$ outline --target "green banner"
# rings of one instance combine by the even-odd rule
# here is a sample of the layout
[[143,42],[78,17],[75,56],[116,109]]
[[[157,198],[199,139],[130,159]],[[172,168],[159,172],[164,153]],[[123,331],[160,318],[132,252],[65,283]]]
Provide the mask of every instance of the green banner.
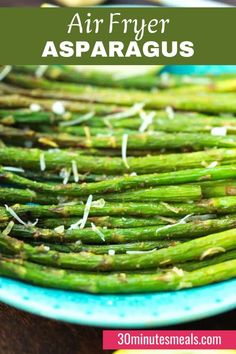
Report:
[[96,7],[76,9],[54,8],[37,9],[27,8],[0,8],[0,25],[1,41],[0,64],[74,64],[89,65],[144,64],[148,65],[165,64],[236,64],[236,48],[233,42],[236,19],[236,8],[194,8],[122,7]]

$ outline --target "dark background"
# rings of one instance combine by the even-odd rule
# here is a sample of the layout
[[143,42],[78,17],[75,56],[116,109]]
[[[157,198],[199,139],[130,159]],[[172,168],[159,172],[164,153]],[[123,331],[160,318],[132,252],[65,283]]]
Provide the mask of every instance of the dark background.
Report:
[[[102,353],[107,354],[111,352],[107,351],[102,351],[102,329],[68,324],[43,318],[26,313],[7,306],[0,303],[0,354],[98,354]],[[202,330],[206,329],[211,330],[219,330],[236,329],[235,321],[236,315],[236,311],[232,311],[225,314],[213,317],[209,319],[193,322],[177,326],[168,327],[168,329],[173,329]],[[38,6],[42,3],[48,1],[34,0],[0,0],[0,6]],[[109,0],[104,4],[154,4],[141,0]],[[236,0],[228,0],[224,2],[236,5]],[[51,3],[55,2],[47,0]]]

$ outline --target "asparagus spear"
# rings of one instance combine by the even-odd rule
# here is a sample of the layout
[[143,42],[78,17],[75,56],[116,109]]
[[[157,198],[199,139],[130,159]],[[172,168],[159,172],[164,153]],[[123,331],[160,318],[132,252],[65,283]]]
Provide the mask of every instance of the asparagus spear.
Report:
[[[178,87],[183,85],[188,87],[191,83],[183,77],[179,75],[171,75],[165,74],[163,80],[163,75],[157,76],[156,73],[150,74],[145,74],[120,78],[111,73],[100,72],[95,70],[79,71],[75,70],[74,68],[68,67],[49,66],[43,75],[48,79],[54,81],[58,81],[82,84],[88,84],[97,86],[131,88],[137,88],[146,90],[157,87],[162,89],[163,88]],[[37,66],[27,65],[22,66],[15,66],[13,70],[17,73],[24,73],[34,75],[37,69]],[[199,81],[203,87],[209,85],[213,86],[213,83],[217,80],[214,78],[206,78],[205,76],[203,81],[201,77],[195,78],[195,82]],[[202,84],[204,80],[205,85]]]
[[37,285],[46,287],[88,292],[95,293],[123,293],[177,290],[205,285],[233,278],[236,276],[236,260],[232,260],[191,272],[178,272],[170,271],[166,273],[148,274],[107,274],[109,275],[99,274],[95,275],[47,267],[32,263],[16,259],[10,259],[5,257],[1,257],[0,262],[0,275],[17,279]]
[[230,230],[215,234],[213,234],[186,242],[176,246],[161,249],[151,252],[143,254],[120,254],[112,256],[108,255],[97,255],[84,252],[80,253],[62,253],[55,251],[51,251],[44,247],[33,247],[29,244],[23,242],[9,236],[3,235],[0,238],[0,248],[22,257],[27,260],[33,261],[37,263],[53,266],[72,269],[95,271],[93,270],[109,271],[113,270],[115,271],[139,269],[145,269],[157,267],[161,264],[169,264],[182,263],[187,261],[200,259],[236,248],[236,229],[230,229]]
[[97,174],[116,174],[133,171],[139,173],[167,172],[182,169],[194,168],[212,163],[231,164],[236,162],[236,149],[215,149],[197,152],[185,153],[180,156],[179,154],[172,154],[155,156],[135,157],[127,158],[129,169],[125,164],[122,158],[118,158],[83,156],[74,152],[58,150],[54,151],[45,151],[37,149],[28,149],[8,147],[0,148],[0,164],[14,166],[34,170],[40,170],[39,165],[41,155],[44,155],[47,170],[59,171],[65,167],[70,167],[73,160],[77,163],[78,171],[81,172],[87,173],[88,171]]
[[[162,202],[158,203],[111,203],[107,203],[102,207],[91,206],[90,211],[90,216],[129,216],[157,216],[178,217],[185,216],[189,214],[194,214],[201,215],[213,213],[214,214],[231,214],[236,212],[236,196],[230,196],[228,197],[212,198],[193,203],[166,203]],[[76,216],[82,216],[84,212],[84,206],[82,205],[34,205],[32,206],[16,204],[12,208],[19,216],[24,217],[31,216],[29,217],[44,218],[56,218]],[[0,222],[3,223],[11,219],[5,208],[0,207]]]
[[[121,217],[102,216],[100,217],[89,217],[87,220],[86,226],[91,226],[91,221],[97,226],[108,228],[132,228],[149,226],[164,225],[177,223],[179,219],[173,218],[157,217],[145,218]],[[64,225],[65,228],[69,228],[73,224],[75,224],[78,220],[78,218],[73,217],[71,218],[67,218],[43,219],[39,219],[38,226],[42,228],[55,228],[59,226]]]
[[25,239],[29,238],[38,240],[66,242],[80,241],[86,244],[124,243],[142,241],[154,241],[170,239],[195,238],[212,233],[221,231],[236,227],[236,220],[235,215],[216,219],[211,219],[204,221],[200,221],[198,220],[186,223],[182,220],[175,224],[164,226],[149,226],[145,227],[108,229],[98,228],[94,231],[92,228],[80,229],[69,229],[60,231],[48,229],[41,229],[34,226],[30,226],[14,225],[11,231],[11,235]]
[[59,199],[55,196],[51,195],[45,195],[37,193],[34,191],[28,189],[6,188],[1,188],[0,186],[0,202],[3,203],[11,203],[9,204],[16,203],[29,203],[33,202],[41,204],[49,204],[58,203]]
[[[200,182],[198,185],[194,184],[190,184],[184,185],[190,187],[188,188],[193,188],[197,186],[200,188],[202,197],[206,199],[214,197],[235,196],[236,194],[236,182],[231,180],[227,181],[222,181]],[[136,190],[132,190],[127,192],[119,193],[114,193],[106,194],[105,196],[101,195],[99,196],[106,198],[106,201],[121,201],[125,202],[130,201],[135,202],[158,201],[159,195],[163,190],[163,187],[159,187],[157,188],[153,188]],[[174,186],[169,186],[171,192]],[[189,201],[191,198],[189,195]],[[179,200],[176,198],[176,202]],[[168,195],[168,188],[167,193]]]
[[128,96],[126,90],[110,88],[105,88],[61,83],[51,82],[45,79],[18,74],[9,74],[5,79],[8,83],[28,89],[38,89],[30,93],[38,97],[87,101],[92,102],[114,104],[128,106],[133,105],[134,102],[145,102],[145,107],[152,109],[162,109],[168,106],[171,106],[176,109],[186,111],[196,111],[210,113],[236,113],[235,94],[215,94],[207,93],[204,95],[197,94],[181,95],[174,95],[170,93],[151,93],[135,90],[129,90]]
[[[200,200],[202,195],[200,186],[196,185],[181,185],[179,186],[163,186],[158,189],[146,190],[142,193],[136,192],[131,192],[131,195],[135,195],[133,198],[128,196],[127,199],[123,194],[119,199],[119,195],[114,198],[116,200],[132,200],[142,201],[142,197],[144,194],[147,201],[149,198],[156,201],[175,202],[183,202],[196,200]],[[6,188],[0,188],[0,202],[5,203],[25,203],[34,202],[40,204],[46,204],[44,205],[72,202],[76,204],[81,203],[81,199],[74,198],[66,196],[59,197],[55,195],[48,195],[36,192],[28,189]]]
[[202,268],[225,262],[231,260],[235,260],[236,258],[236,250],[232,250],[221,254],[217,254],[217,255],[211,258],[204,259],[200,261],[192,261],[184,263],[179,264],[179,265],[183,270],[188,271],[193,271]]
[[[197,150],[201,150],[205,148],[212,148],[216,147],[223,148],[236,148],[236,140],[234,136],[223,137],[219,136],[213,136],[209,134],[200,134],[182,133],[170,134],[159,132],[150,132],[148,133],[133,133],[129,134],[128,145],[128,150],[159,150],[163,149],[170,150],[179,150],[184,149]],[[121,149],[123,139],[122,135],[100,136],[79,137],[63,133],[54,133],[48,134],[35,132],[32,130],[23,130],[2,125],[0,125],[0,138],[8,142],[20,140],[20,142],[28,140],[43,146],[59,147],[64,148],[73,147],[107,149]]]
[[[52,250],[66,253],[75,252],[88,252],[96,254],[109,254],[110,251],[114,251],[115,254],[122,254],[128,251],[135,251],[140,252],[151,251],[154,249],[159,249],[177,245],[181,241],[171,241],[161,240],[159,241],[154,241],[136,242],[123,244],[101,245],[86,245],[78,243],[59,244],[53,243],[44,243],[43,245],[47,247]],[[29,243],[34,246],[39,246],[43,243],[34,241]]]
[[[52,112],[53,103],[57,102],[53,99],[46,99],[35,97],[34,91],[32,91],[21,89],[16,89],[11,86],[4,86],[4,90],[6,94],[0,97],[0,107],[3,108],[13,109],[18,108],[29,108],[32,104],[36,104],[48,111]],[[63,104],[67,112],[66,116],[62,115],[57,120],[66,120],[73,119],[74,115],[70,113],[84,113],[93,112],[99,115],[111,115],[116,113],[128,111],[126,106],[102,104],[96,103],[84,102],[62,101]],[[1,89],[1,83],[0,86]]]
[[[169,185],[173,185],[193,182],[225,180],[233,178],[236,176],[236,168],[234,164],[229,166],[223,166],[211,168],[207,168],[184,170],[174,172],[136,176],[129,176],[110,179],[94,183],[73,184],[61,185],[54,185],[46,183],[37,182],[23,177],[9,171],[7,171],[0,167],[0,181],[7,183],[11,183],[25,188],[29,188],[36,191],[49,192],[53,194],[71,196],[85,196],[91,194],[103,194],[115,192],[120,192],[131,189]],[[203,185],[205,195],[209,195],[209,191],[207,185]],[[106,199],[110,198],[106,195]]]

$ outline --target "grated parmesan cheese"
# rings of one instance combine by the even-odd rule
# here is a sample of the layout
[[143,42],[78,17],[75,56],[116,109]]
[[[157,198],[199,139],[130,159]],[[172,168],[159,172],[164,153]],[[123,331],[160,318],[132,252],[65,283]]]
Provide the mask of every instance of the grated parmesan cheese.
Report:
[[58,125],[66,127],[78,125],[86,121],[87,121],[92,118],[95,114],[95,112],[90,112],[88,113],[84,115],[83,115],[77,119],[65,122],[62,122]]
[[79,182],[79,176],[78,171],[77,164],[75,160],[72,160],[72,170],[75,183]]
[[91,206],[97,208],[103,208],[105,205],[105,201],[102,197],[101,199],[94,201],[91,203]]
[[129,167],[127,159],[127,150],[128,138],[128,134],[123,134],[122,141],[122,150],[121,148],[122,157],[124,164],[127,169],[129,169]]
[[21,224],[25,226],[33,225],[38,222],[38,219],[35,219],[37,220],[33,223],[29,223],[31,222],[26,223],[19,217],[20,216],[16,214],[15,210],[14,210],[6,204],[5,205],[6,211]]
[[68,182],[70,178],[71,172],[71,170],[69,169],[64,169],[63,182],[63,183],[65,186]]
[[53,113],[58,114],[56,115],[61,115],[65,114],[65,109],[64,105],[61,101],[57,101],[53,103],[52,108]]
[[65,229],[64,225],[60,225],[60,226],[54,228],[54,231],[60,234],[63,234],[65,230]]
[[155,252],[157,250],[155,247],[154,249],[146,251],[136,251],[134,250],[126,251],[126,254],[143,254]]
[[211,129],[211,135],[216,136],[226,136],[227,134],[227,128],[225,127],[215,127]]
[[101,238],[104,243],[105,241],[105,235],[101,232],[102,231],[98,229],[94,223],[91,223],[92,230]]
[[156,229],[156,233],[165,229],[166,229],[176,226],[176,225],[185,224],[187,219],[188,219],[194,214],[189,214],[187,215],[183,218],[178,221],[177,223],[169,225],[166,225],[162,227]]
[[41,171],[45,171],[46,170],[46,166],[45,157],[43,153],[41,153],[40,156],[40,169]]
[[35,103],[31,103],[29,108],[31,108],[29,109],[33,112],[37,112],[41,111],[42,108],[39,104]]
[[38,78],[44,77],[43,76],[45,73],[48,67],[48,65],[42,65],[38,66],[38,67],[35,72],[35,76]]
[[140,114],[145,105],[145,103],[136,103],[130,108],[125,111],[112,114],[106,116],[106,120],[111,119],[121,119],[131,117],[137,114]]
[[84,210],[83,218],[80,220],[75,224],[71,225],[72,228],[78,228],[79,225],[80,229],[83,229],[86,224],[89,214],[90,209],[92,202],[93,197],[94,196],[90,195],[89,196],[86,203]]
[[0,81],[1,81],[11,72],[12,68],[12,67],[11,65],[7,65],[1,70],[0,75]]
[[139,132],[144,133],[142,132],[146,131],[149,125],[152,124],[153,120],[153,119],[155,116],[155,112],[145,113],[147,112],[141,111],[140,116],[141,119],[143,120],[139,128]]
[[165,110],[167,115],[169,119],[172,119],[170,120],[174,119],[175,115],[173,108],[171,106],[167,106]]
[[215,161],[211,163],[205,168],[214,168],[219,164],[217,163],[219,162]]
[[4,166],[3,169],[3,170],[11,172],[19,172],[24,173],[25,171],[25,170],[21,168],[8,166]]

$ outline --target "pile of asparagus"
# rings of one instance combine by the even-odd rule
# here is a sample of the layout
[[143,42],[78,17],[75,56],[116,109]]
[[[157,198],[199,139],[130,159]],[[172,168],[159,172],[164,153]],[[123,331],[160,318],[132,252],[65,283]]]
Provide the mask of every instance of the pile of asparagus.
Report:
[[122,77],[94,72],[77,72],[73,67],[43,66],[5,66],[0,69],[0,275],[17,279],[42,286],[98,293],[124,293],[175,290],[200,286],[236,277],[236,78],[232,76],[206,77],[180,77],[166,74],[131,77],[127,75]]

